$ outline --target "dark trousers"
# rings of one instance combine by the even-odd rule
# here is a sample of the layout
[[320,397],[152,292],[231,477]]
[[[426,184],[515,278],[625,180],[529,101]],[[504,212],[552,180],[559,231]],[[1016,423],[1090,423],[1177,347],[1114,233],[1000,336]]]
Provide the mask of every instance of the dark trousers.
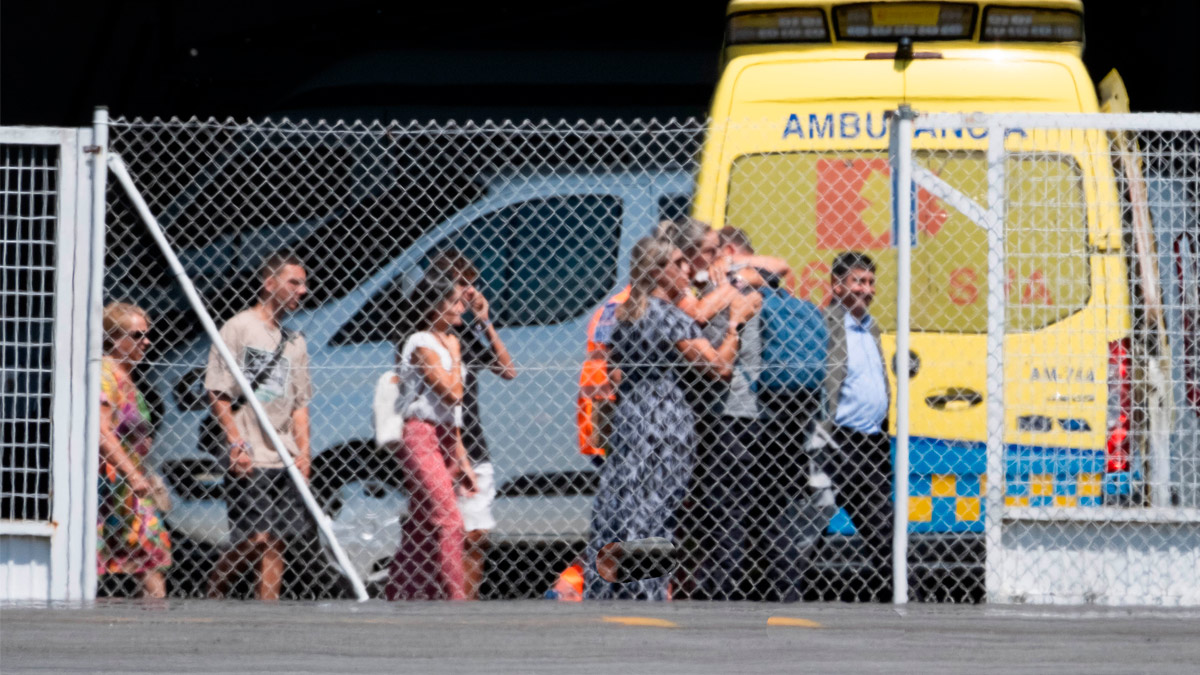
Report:
[[865,434],[847,428],[834,426],[832,434],[835,446],[827,459],[826,468],[836,490],[838,503],[849,515],[861,539],[866,560],[866,567],[859,576],[860,584],[858,590],[870,593],[876,600],[889,600],[892,586],[893,518],[892,482],[893,476],[890,439],[886,433]]
[[694,519],[696,543],[700,556],[695,578],[700,596],[718,600],[744,599],[754,514],[757,492],[754,454],[750,449],[759,432],[758,420],[721,416],[705,416],[697,427],[700,432],[697,463],[694,479],[697,512]]
[[756,450],[755,470],[759,492],[757,509],[758,535],[753,557],[764,574],[754,598],[774,601],[797,600],[802,597],[806,572],[811,562],[812,551],[832,514],[817,508],[809,484],[809,457],[806,449],[820,400],[807,392],[763,392],[760,398],[765,417]]

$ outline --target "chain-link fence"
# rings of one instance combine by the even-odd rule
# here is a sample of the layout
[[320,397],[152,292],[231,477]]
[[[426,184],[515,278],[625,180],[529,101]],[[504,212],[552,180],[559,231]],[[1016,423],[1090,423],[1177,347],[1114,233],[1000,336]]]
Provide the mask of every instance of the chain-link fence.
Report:
[[[1119,135],[1106,129],[1056,128],[978,118],[916,127],[911,156],[888,151],[890,116],[852,120],[857,142],[836,145],[833,117],[711,126],[698,121],[460,126],[114,121],[111,141],[291,452],[353,566],[377,597],[656,597],[765,600],[891,598],[894,545],[907,546],[907,582],[913,598],[964,601],[1038,594],[1020,584],[1025,550],[1057,551],[1038,576],[1100,579],[1084,568],[1104,556],[1083,546],[1115,540],[1128,547],[1151,535],[1195,571],[1196,432],[1197,128]],[[245,406],[125,191],[109,184],[106,296],[144,308],[151,343],[128,379],[146,399],[133,421],[151,420],[122,443],[146,442],[145,465],[165,479],[157,533],[146,541],[162,555],[100,577],[107,592],[132,592],[149,569],[163,571],[171,595],[327,597],[350,593],[249,406]],[[907,442],[895,457],[898,258],[894,245],[893,168],[899,160],[913,175]],[[595,573],[598,549],[631,539],[674,555],[674,572],[652,580],[613,586]],[[895,535],[893,466],[906,466],[907,537]],[[1175,589],[1142,590],[1145,600],[1187,596]],[[781,133],[806,140],[786,153],[773,141]],[[1133,524],[1149,517],[1174,530],[1171,536]],[[140,327],[121,324],[115,337],[137,336]],[[664,233],[672,247],[637,242]],[[150,485],[136,503],[156,501]]]
[[992,285],[992,295],[1005,298],[999,384],[1003,397],[1003,442],[989,458],[988,477],[1004,488],[986,496],[1002,517],[989,519],[988,565],[995,594],[1003,599],[1137,604],[1194,602],[1198,556],[1197,463],[1200,458],[1199,409],[1187,398],[1196,385],[1194,303],[1185,289],[1195,282],[1196,253],[1189,247],[1200,227],[1197,197],[1200,192],[1200,142],[1194,116],[1023,116],[999,119],[1006,130],[1005,165],[999,188],[1004,196],[1003,289]]

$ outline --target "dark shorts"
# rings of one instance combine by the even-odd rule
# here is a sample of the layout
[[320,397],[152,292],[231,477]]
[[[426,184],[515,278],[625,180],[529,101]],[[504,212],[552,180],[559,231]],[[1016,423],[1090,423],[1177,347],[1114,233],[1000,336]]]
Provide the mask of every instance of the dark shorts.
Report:
[[293,538],[311,533],[314,527],[313,521],[306,509],[299,493],[286,470],[281,468],[265,469],[256,468],[246,477],[227,479],[226,497],[232,542],[236,543],[258,533],[269,533],[281,538]]

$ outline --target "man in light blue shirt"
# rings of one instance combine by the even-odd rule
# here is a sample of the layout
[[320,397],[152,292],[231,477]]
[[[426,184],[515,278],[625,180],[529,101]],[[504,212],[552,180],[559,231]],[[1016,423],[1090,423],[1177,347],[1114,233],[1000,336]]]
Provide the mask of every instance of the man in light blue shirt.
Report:
[[878,342],[871,331],[875,321],[867,314],[859,318],[847,310],[843,322],[847,356],[846,362],[847,374],[842,384],[834,422],[837,426],[849,428],[865,434],[879,434],[889,406],[888,386]]
[[834,444],[827,453],[826,470],[837,492],[839,505],[847,511],[864,545],[867,564],[858,577],[856,590],[859,598],[886,601],[891,599],[891,569],[893,521],[891,443],[884,426],[890,405],[890,392],[880,341],[880,328],[868,311],[875,294],[875,264],[866,254],[852,251],[837,255],[831,269],[832,301],[826,313],[829,341],[828,364],[825,385],[826,417],[823,426]]

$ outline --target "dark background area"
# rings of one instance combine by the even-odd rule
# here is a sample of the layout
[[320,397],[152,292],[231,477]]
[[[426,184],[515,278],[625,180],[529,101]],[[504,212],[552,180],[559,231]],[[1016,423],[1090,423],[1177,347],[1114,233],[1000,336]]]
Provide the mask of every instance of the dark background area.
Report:
[[[162,2],[105,0],[85,4],[8,0],[0,8],[0,124],[87,125],[94,105],[108,105],[114,116],[243,118],[280,117],[388,119],[587,118],[703,116],[715,83],[724,24],[724,0],[658,0],[651,2],[525,0],[521,2],[399,3],[374,0],[273,3],[224,0]],[[1124,75],[1135,111],[1200,111],[1200,53],[1194,31],[1200,23],[1200,5],[1192,0],[1169,0],[1150,3],[1087,2],[1085,61],[1095,81],[1115,66]]]

